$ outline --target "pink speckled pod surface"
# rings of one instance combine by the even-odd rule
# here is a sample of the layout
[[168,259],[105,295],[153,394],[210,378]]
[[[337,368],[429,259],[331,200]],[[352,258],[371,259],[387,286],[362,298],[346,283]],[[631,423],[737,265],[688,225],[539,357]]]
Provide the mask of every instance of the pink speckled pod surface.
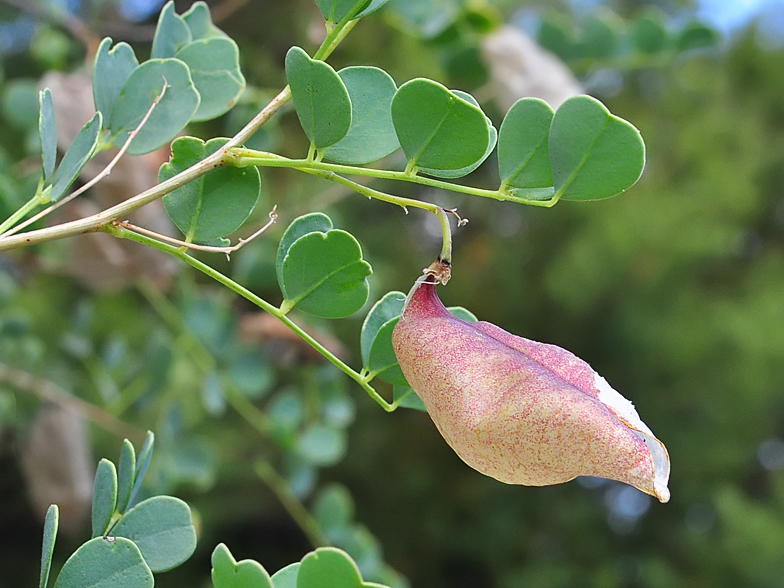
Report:
[[670,495],[667,485],[671,465],[665,447],[640,419],[632,404],[613,389],[588,364],[564,349],[515,336],[487,322],[468,323],[451,315],[438,298],[435,284],[420,281],[409,296],[406,308],[392,335],[394,349],[405,377],[423,401],[436,426],[450,446],[471,468],[506,483],[539,486],[565,482],[583,474],[623,481],[667,503]]

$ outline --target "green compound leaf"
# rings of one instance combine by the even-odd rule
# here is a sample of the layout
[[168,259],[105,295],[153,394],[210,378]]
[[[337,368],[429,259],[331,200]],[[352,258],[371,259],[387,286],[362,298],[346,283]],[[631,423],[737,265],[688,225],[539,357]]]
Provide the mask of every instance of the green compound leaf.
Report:
[[355,506],[352,496],[346,487],[338,483],[333,483],[324,487],[317,496],[314,502],[312,513],[322,529],[328,533],[332,530],[344,528],[354,520]]
[[409,81],[398,89],[392,102],[392,118],[399,141],[410,164],[433,170],[461,170],[481,160],[487,151],[490,138],[486,117],[480,109],[434,81],[420,78]]
[[191,556],[196,546],[196,532],[192,521],[190,509],[186,503],[177,498],[169,496],[156,496],[140,503],[127,512],[113,530],[112,535],[117,538],[124,537],[133,541],[138,547],[146,563],[153,572],[162,572],[178,566]]
[[594,98],[582,95],[570,98],[561,105],[554,117],[550,129],[549,148],[556,195],[566,200],[596,200],[611,197],[624,191],[636,183],[643,171],[645,160],[645,147],[639,131],[628,122],[611,114],[603,104]]
[[[472,164],[463,168],[455,170],[439,170],[422,167],[419,168],[419,172],[438,177],[449,179],[454,179],[462,177],[474,171],[487,159],[494,149],[498,138],[498,133],[490,120],[487,116],[486,119],[490,139],[484,155],[479,160]],[[468,93],[457,90],[451,90],[454,94],[479,108],[481,108],[474,97]]]
[[138,455],[136,462],[136,467],[134,475],[134,484],[128,504],[133,505],[135,497],[138,492],[145,477],[151,461],[153,452],[155,435],[150,431],[148,431],[143,445]]
[[300,563],[297,562],[289,565],[281,569],[271,577],[274,588],[297,588],[297,579]]
[[152,572],[145,562],[138,547],[130,540],[123,538],[107,538],[99,537],[91,540],[81,546],[65,563],[56,581],[55,588],[153,588],[154,582]]
[[276,270],[279,285],[283,283],[283,262],[291,246],[296,240],[305,235],[314,232],[319,232],[326,233],[333,228],[332,221],[326,214],[318,213],[310,213],[299,217],[292,222],[287,229],[282,237],[277,251],[276,260]]
[[336,464],[344,457],[347,446],[347,439],[346,432],[341,429],[337,429],[318,424],[314,424],[307,428],[297,441],[295,449],[298,455],[311,464],[324,467]]
[[107,530],[116,507],[118,483],[115,465],[107,459],[102,459],[98,465],[95,476],[92,507],[92,531],[93,537],[102,537]]
[[90,121],[84,125],[71,145],[66,152],[57,169],[50,178],[48,182],[51,186],[50,198],[51,202],[56,202],[62,198],[88,161],[93,157],[99,140],[102,120],[101,114],[97,112]]
[[311,59],[303,49],[295,46],[288,51],[285,62],[286,75],[289,83],[295,108],[304,132],[317,149],[322,150],[336,143],[348,133],[351,123],[351,103],[345,84],[331,66],[321,61]]
[[393,389],[393,402],[397,402],[399,407],[407,408],[427,412],[427,410],[422,400],[410,386],[406,385],[395,385]]
[[221,543],[214,550],[211,558],[212,566],[212,581],[215,588],[273,588],[273,583],[268,573],[259,563],[253,560],[244,560],[237,562],[225,544]]
[[112,38],[105,38],[101,43],[95,58],[93,78],[93,94],[96,110],[102,113],[104,128],[110,124],[113,107],[119,96],[124,85],[133,72],[140,65],[132,48],[126,43],[122,42],[110,49],[112,42]]
[[363,583],[359,569],[350,556],[343,551],[333,547],[318,548],[317,550],[306,555],[301,561],[297,579],[297,588],[361,588],[367,585]]
[[308,313],[328,318],[340,318],[351,315],[363,306],[369,294],[367,278],[372,272],[371,266],[362,259],[361,247],[355,238],[345,231],[332,229],[326,232],[313,232],[297,239],[291,246],[283,261],[281,289],[284,295],[282,307],[286,311],[295,306]]
[[132,155],[139,155],[150,152],[168,143],[184,128],[198,108],[200,101],[200,96],[194,85],[188,68],[182,61],[175,59],[151,59],[134,70],[125,83],[113,107],[111,121],[108,126],[114,136],[114,144],[121,146],[127,141],[128,137],[138,126],[164,88],[164,84],[168,85],[162,99],[155,107],[146,123],[134,138],[126,152]]
[[51,568],[51,562],[59,525],[59,510],[58,506],[53,504],[49,506],[46,514],[43,533],[42,553],[39,588],[47,588],[49,576]]
[[324,151],[324,158],[343,164],[359,165],[376,161],[388,155],[400,147],[391,118],[391,103],[397,88],[393,79],[383,70],[373,67],[356,66],[343,69],[338,74],[343,81],[349,93],[352,111],[351,125],[346,136]]
[[190,9],[180,16],[186,23],[191,31],[192,41],[196,41],[219,36],[226,36],[225,33],[213,25],[209,8],[205,2],[199,0],[192,5]]
[[55,168],[57,152],[57,132],[55,120],[55,115],[51,93],[48,87],[39,93],[39,133],[41,148],[43,176],[45,181],[48,180]]
[[371,347],[379,331],[384,324],[390,320],[397,318],[402,314],[406,296],[404,293],[397,291],[391,291],[376,302],[367,315],[361,329],[360,339],[361,355],[363,364],[367,369],[369,360]]
[[498,144],[498,160],[500,176],[503,187],[524,188],[541,188],[553,186],[553,176],[550,163],[549,142],[550,127],[554,114],[553,110],[545,101],[535,98],[523,98],[515,103],[508,111],[500,128]]
[[118,492],[116,510],[122,514],[128,507],[134,483],[136,463],[136,459],[135,450],[132,443],[127,438],[122,443],[118,469]]
[[192,42],[179,51],[174,57],[183,61],[189,67],[193,82],[201,98],[198,108],[192,118],[195,122],[213,119],[225,113],[233,107],[245,88],[245,79],[240,69],[239,60],[239,50],[235,42],[227,37],[219,36]]
[[[236,231],[247,219],[253,210],[259,198],[261,182],[259,171],[254,167],[238,168],[226,167],[213,170],[166,195],[163,200],[167,212],[172,220],[186,237],[188,241],[205,242],[224,237]],[[181,137],[172,142],[172,156],[169,162],[161,166],[159,173],[159,181],[164,181],[195,164],[216,151],[228,141],[222,138],[211,139],[206,143],[195,137]]]
[[174,57],[176,53],[187,45],[192,42],[192,38],[191,29],[183,18],[175,13],[174,8],[174,2],[170,0],[161,11],[158,22],[153,42],[151,55],[152,59],[164,59]]

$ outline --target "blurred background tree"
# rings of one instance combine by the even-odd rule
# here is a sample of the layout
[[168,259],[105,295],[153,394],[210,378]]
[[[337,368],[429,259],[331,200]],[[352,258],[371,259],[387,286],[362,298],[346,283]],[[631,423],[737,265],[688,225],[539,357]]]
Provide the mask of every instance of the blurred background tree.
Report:
[[[388,414],[247,305],[190,272],[128,247],[113,249],[89,236],[0,256],[0,586],[33,585],[38,571],[42,509],[58,500],[74,542],[85,533],[93,465],[99,456],[116,456],[120,439],[152,428],[159,440],[147,493],[172,492],[188,500],[201,520],[199,548],[191,562],[158,578],[159,586],[208,585],[209,554],[218,541],[276,571],[322,541],[341,544],[374,576],[397,585],[461,588],[573,587],[780,586],[784,575],[784,97],[784,9],[780,3],[591,1],[556,2],[395,0],[362,22],[330,59],[335,66],[377,64],[400,82],[423,75],[475,94],[497,125],[509,92],[521,91],[507,72],[530,70],[545,46],[545,77],[525,85],[567,95],[583,88],[640,129],[649,150],[646,173],[629,193],[597,204],[563,203],[550,210],[479,200],[408,185],[395,190],[460,210],[471,222],[455,234],[455,273],[441,298],[519,335],[565,347],[585,359],[629,399],[671,452],[673,501],[664,506],[625,485],[590,478],[546,489],[505,486],[468,468],[448,448],[424,413],[407,409]],[[74,114],[84,107],[79,81],[101,35],[132,42],[140,55],[147,54],[160,1],[0,1],[0,207],[4,218],[35,192],[37,89],[44,82]],[[281,231],[298,214],[319,209],[357,236],[372,267],[371,303],[390,290],[406,290],[439,249],[440,230],[434,218],[359,198],[324,181],[281,170],[265,170],[258,225],[275,203],[282,219],[272,232],[227,261],[209,258],[256,292],[276,300],[274,254]],[[322,21],[314,1],[210,1],[216,23],[238,41],[249,89],[231,114],[188,130],[201,138],[232,134],[285,83],[282,58],[293,43],[312,50],[323,37]],[[298,156],[308,148],[291,108],[252,138],[252,146]],[[337,353],[358,363],[361,314],[345,321],[300,320]],[[138,192],[140,176],[153,182],[166,153],[132,160],[109,188],[90,197],[99,203]],[[491,161],[472,175],[474,185],[498,185]],[[515,27],[512,42],[500,43],[503,21]],[[92,413],[75,403],[69,393],[93,406]],[[541,45],[518,41],[523,31]],[[695,14],[711,27],[693,25]],[[192,2],[175,2],[180,13]]]

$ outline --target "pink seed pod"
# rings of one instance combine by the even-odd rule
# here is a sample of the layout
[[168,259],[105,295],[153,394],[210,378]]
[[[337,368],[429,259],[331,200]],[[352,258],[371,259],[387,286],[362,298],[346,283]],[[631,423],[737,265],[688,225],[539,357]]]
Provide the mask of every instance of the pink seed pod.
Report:
[[453,316],[441,303],[434,284],[420,279],[410,293],[405,308],[391,338],[403,375],[423,401],[439,432],[463,461],[476,470],[505,483],[539,486],[563,483],[582,475],[597,476],[625,482],[665,502],[669,500],[668,480],[671,466],[666,448],[640,419],[632,403],[618,393],[584,361],[557,346],[535,342],[509,333],[488,322],[468,323]]

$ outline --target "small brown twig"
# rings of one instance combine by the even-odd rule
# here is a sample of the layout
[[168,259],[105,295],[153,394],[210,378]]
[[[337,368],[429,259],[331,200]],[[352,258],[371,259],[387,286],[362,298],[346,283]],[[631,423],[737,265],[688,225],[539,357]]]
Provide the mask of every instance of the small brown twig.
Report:
[[269,214],[269,221],[249,237],[245,239],[239,239],[236,245],[228,246],[217,246],[201,245],[188,242],[167,236],[132,224],[127,221],[121,221],[116,224],[134,232],[172,244],[194,250],[226,254],[228,260],[231,253],[238,250],[248,243],[255,239],[275,223],[278,217],[277,212],[277,205],[275,205]]
[[454,215],[458,220],[457,227],[462,227],[469,223],[469,218],[464,218],[460,216],[457,212],[457,207],[452,209],[442,209],[447,213]]

